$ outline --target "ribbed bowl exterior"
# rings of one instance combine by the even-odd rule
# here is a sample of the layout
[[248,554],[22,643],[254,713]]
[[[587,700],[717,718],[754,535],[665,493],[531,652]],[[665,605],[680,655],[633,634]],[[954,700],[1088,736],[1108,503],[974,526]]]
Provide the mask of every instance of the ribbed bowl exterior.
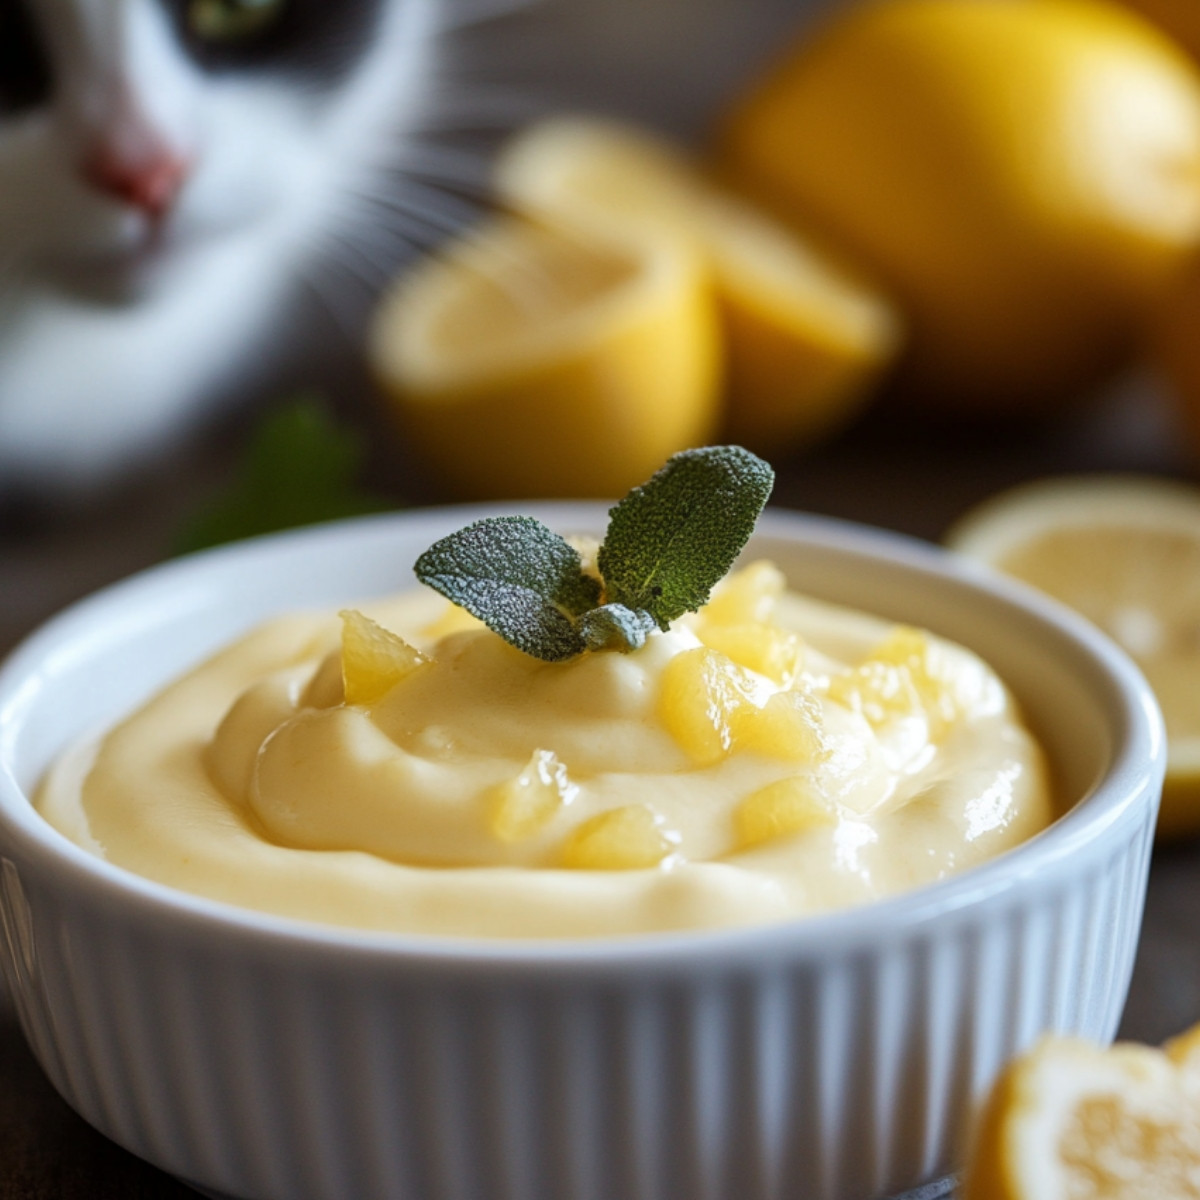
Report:
[[432,960],[408,969],[372,955],[348,972],[337,954],[323,964],[304,952],[258,955],[253,945],[212,945],[174,929],[64,902],[56,885],[6,869],[3,908],[6,971],[29,1040],[56,1087],[86,1119],[130,1150],[189,1180],[230,1195],[292,1200],[578,1200],[585,1197],[630,1200],[868,1200],[914,1185],[956,1166],[973,1101],[1007,1059],[1047,1029],[1111,1038],[1124,1002],[1139,925],[1152,829],[1145,820],[1118,850],[1089,870],[1037,894],[923,926],[881,945],[852,939],[842,948],[790,952],[782,930],[761,937],[760,952],[638,960],[619,973],[602,962],[556,969],[552,961],[507,971]]
[[[1048,1030],[1111,1039],[1125,999],[1139,930],[1162,767],[1158,715],[1139,693],[1121,718],[1146,727],[1111,732],[1143,747],[1123,771],[1101,819],[1072,814],[1036,852],[1019,851],[957,880],[868,908],[779,926],[727,933],[662,935],[578,944],[497,944],[364,936],[231,911],[127,877],[39,827],[10,777],[0,789],[0,962],[30,1044],[57,1089],[91,1123],[133,1152],[214,1193],[261,1200],[868,1200],[915,1186],[959,1165],[973,1107],[1006,1060]],[[0,758],[22,736],[16,718],[0,729]]]

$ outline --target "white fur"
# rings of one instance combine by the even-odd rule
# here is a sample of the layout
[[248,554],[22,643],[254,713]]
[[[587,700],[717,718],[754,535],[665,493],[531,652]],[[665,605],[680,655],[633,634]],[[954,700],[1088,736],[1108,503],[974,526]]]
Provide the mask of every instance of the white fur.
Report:
[[[375,167],[380,150],[412,116],[431,64],[432,0],[392,3],[368,54],[332,95],[312,93],[268,73],[207,77],[183,54],[155,0],[30,0],[47,40],[58,86],[50,108],[0,122],[0,492],[13,481],[83,491],[183,436],[214,396],[264,356],[278,331],[272,328],[303,273],[350,206],[345,198]],[[156,238],[150,217],[88,185],[80,169],[91,139],[146,128],[191,164],[191,174]]]
[[[477,188],[487,165],[410,136],[426,117],[513,124],[549,106],[606,108],[695,136],[733,87],[793,23],[839,0],[384,0],[384,24],[349,78],[327,96],[265,72],[213,77],[201,72],[178,46],[157,0],[26,0],[48,41],[57,87],[50,109],[0,121],[0,498],[13,483],[78,497],[181,440],[224,397],[249,397],[316,340],[297,318],[297,297],[315,297],[338,318],[320,337],[352,350],[336,326],[356,335],[375,291],[408,251],[473,214],[428,183],[431,175]],[[157,238],[145,213],[107,197],[86,181],[81,165],[100,136],[130,139],[153,136],[191,163],[191,174]],[[518,45],[484,38],[475,58],[443,55],[443,34],[517,11]],[[537,8],[537,22],[520,21],[525,8]]]

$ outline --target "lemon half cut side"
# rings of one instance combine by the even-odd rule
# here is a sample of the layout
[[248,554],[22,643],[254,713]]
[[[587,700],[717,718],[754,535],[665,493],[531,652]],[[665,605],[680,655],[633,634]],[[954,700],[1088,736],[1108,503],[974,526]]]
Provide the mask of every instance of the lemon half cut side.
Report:
[[811,444],[849,422],[871,397],[873,386],[899,350],[902,322],[895,308],[874,285],[857,275],[813,239],[774,220],[762,210],[714,184],[682,150],[638,128],[599,117],[566,114],[534,124],[511,141],[499,155],[494,174],[498,194],[516,209],[610,231],[636,226],[655,236],[688,239],[709,268],[721,318],[726,357],[724,437],[764,454],[776,454]]
[[1200,490],[1171,480],[1131,475],[1067,477],[1037,481],[1000,494],[969,513],[946,534],[946,545],[1022,579],[1074,608],[1116,640],[1140,666],[1154,690],[1164,714],[1168,738],[1168,768],[1157,832],[1166,836],[1200,831]]
[[1194,1030],[1159,1050],[1129,1042],[1105,1050],[1077,1039],[1049,1037],[1009,1066],[997,1084],[984,1111],[964,1181],[963,1200],[1182,1200],[1200,1196],[1200,1031]]
[[371,362],[409,437],[461,497],[618,496],[650,475],[672,453],[710,441],[716,432],[721,371],[718,319],[705,266],[684,241],[629,231],[604,235],[570,225],[508,216],[495,219],[417,264],[383,300],[369,337]]

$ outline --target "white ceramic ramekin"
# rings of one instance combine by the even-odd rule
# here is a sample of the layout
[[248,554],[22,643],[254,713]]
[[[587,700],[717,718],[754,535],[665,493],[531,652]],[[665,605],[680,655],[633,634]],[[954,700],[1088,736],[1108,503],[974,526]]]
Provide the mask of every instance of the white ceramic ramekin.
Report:
[[[800,590],[932,628],[981,652],[1012,686],[1049,752],[1070,811],[1043,835],[984,867],[887,902],[830,916],[751,930],[538,944],[369,935],[291,922],[184,895],[127,874],[69,844],[33,812],[28,796],[50,759],[70,742],[115,719],[169,678],[253,622],[283,608],[336,604],[407,586],[416,552],[484,510],[451,509],[372,519],[264,539],[156,569],[80,603],[32,636],[0,672],[0,959],[29,1041],[54,1085],[89,1122],[137,1154],[214,1193],[277,1200],[784,1200],[864,1200],[900,1190],[954,1169],[973,1102],[1007,1058],[1046,1029],[1110,1039],[1125,998],[1138,933],[1164,755],[1160,718],[1146,684],[1128,660],[1090,627],[1030,592],[920,544],[839,523],[774,512],[762,519],[753,552],[773,556]],[[603,529],[605,512],[595,504],[526,508],[561,530]]]

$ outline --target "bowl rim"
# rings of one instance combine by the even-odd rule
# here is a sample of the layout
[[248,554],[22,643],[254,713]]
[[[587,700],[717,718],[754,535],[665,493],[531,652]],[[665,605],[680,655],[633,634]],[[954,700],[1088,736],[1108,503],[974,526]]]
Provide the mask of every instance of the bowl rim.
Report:
[[[636,966],[650,972],[722,961],[729,964],[853,954],[925,932],[932,923],[963,923],[982,905],[1028,902],[1110,855],[1117,832],[1134,833],[1151,821],[1138,807],[1149,792],[1149,807],[1156,808],[1165,766],[1166,740],[1160,711],[1145,677],[1125,652],[1088,621],[1053,599],[991,568],[914,537],[837,518],[778,508],[767,509],[756,527],[755,538],[780,538],[853,558],[869,558],[985,597],[1074,650],[1105,688],[1099,707],[1111,716],[1115,749],[1107,771],[1085,796],[1046,829],[1000,856],[953,876],[865,905],[761,925],[575,938],[507,938],[367,931],[260,912],[172,888],[108,862],[75,844],[41,817],[13,774],[13,755],[23,714],[37,701],[39,666],[95,625],[102,613],[124,601],[180,588],[224,568],[250,564],[264,573],[275,556],[318,552],[348,539],[425,524],[450,530],[480,517],[521,511],[566,528],[602,523],[607,502],[530,502],[421,508],[336,521],[257,537],[157,564],[92,593],[53,616],[19,643],[0,664],[0,853],[6,846],[96,907],[123,907],[125,916],[156,926],[170,920],[173,935],[206,938],[219,931],[226,944],[264,955],[308,953],[333,962],[350,955],[360,961],[465,972],[589,972]],[[131,636],[118,627],[109,639]]]

